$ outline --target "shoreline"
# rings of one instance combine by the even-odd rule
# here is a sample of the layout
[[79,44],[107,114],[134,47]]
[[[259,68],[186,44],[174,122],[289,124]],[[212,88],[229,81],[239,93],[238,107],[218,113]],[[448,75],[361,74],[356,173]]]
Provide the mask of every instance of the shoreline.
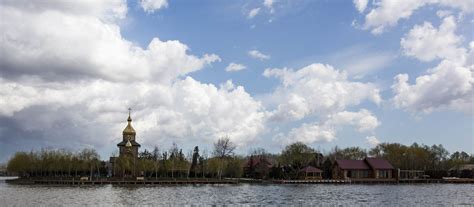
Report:
[[73,180],[45,179],[31,179],[17,178],[15,179],[10,179],[4,180],[5,183],[17,185],[36,185],[59,186],[81,186],[104,185],[116,185],[120,186],[125,185],[145,186],[168,185],[200,185],[229,184],[233,185],[244,184],[274,184],[278,185],[299,184],[333,184],[342,185],[365,184],[392,184],[390,185],[405,184],[474,184],[474,179],[428,179],[406,180],[402,180],[388,179],[384,180],[372,179],[336,180],[262,180],[240,179],[224,179],[220,180],[216,179],[174,179],[152,180],[92,180],[84,181],[72,179]]

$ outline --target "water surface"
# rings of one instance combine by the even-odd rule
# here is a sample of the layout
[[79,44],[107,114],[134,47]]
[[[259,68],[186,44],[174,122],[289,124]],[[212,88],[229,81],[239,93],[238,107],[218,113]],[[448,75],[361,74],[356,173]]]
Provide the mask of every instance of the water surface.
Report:
[[292,205],[325,204],[386,206],[389,205],[420,205],[424,206],[443,205],[474,205],[474,184],[427,184],[405,185],[313,185],[309,184],[293,185],[251,185],[247,184],[233,185],[191,185],[169,186],[117,186],[107,185],[85,186],[49,186],[27,185],[11,185],[0,180],[0,206],[36,206],[41,205],[45,206],[58,205],[112,205],[117,206],[126,205],[158,205],[175,204],[182,205],[201,204],[205,205],[216,204],[239,204],[250,205],[254,204],[271,205]]

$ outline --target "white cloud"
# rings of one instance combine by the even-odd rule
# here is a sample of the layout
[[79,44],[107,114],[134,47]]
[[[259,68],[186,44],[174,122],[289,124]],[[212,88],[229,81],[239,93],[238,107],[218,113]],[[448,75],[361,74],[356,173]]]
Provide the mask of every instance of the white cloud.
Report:
[[436,5],[444,7],[460,9],[462,11],[468,13],[474,11],[474,1],[445,0],[381,0],[379,1],[375,1],[372,3],[374,7],[365,17],[365,21],[364,28],[369,29],[375,34],[379,34],[385,31],[389,27],[395,26],[400,19],[408,19],[412,15],[414,11],[424,6],[431,5]]
[[319,142],[330,142],[336,140],[336,131],[332,128],[324,125],[320,125],[317,123],[310,124],[304,123],[300,127],[294,128],[289,132],[287,136],[281,136],[276,138],[276,142],[277,141],[283,144],[287,144],[295,142],[302,142],[308,144]]
[[371,112],[365,109],[361,109],[360,111],[356,112],[350,112],[346,111],[338,112],[329,116],[329,119],[326,124],[338,126],[336,125],[351,125],[356,126],[358,131],[361,132],[368,132],[372,131],[377,128],[380,124],[379,120],[374,116],[373,116]]
[[368,0],[353,0],[353,2],[357,9],[360,13],[363,13],[367,6],[368,2]]
[[[221,60],[214,54],[205,54],[201,57],[189,55],[187,45],[175,40],[171,41],[162,41],[157,38],[152,39],[147,48],[143,48],[123,38],[120,33],[119,25],[100,19],[104,15],[94,13],[86,15],[77,11],[78,15],[60,11],[44,9],[40,10],[30,10],[30,7],[22,5],[7,6],[1,5],[0,10],[3,21],[0,22],[0,28],[2,28],[3,37],[0,41],[2,54],[0,60],[3,68],[9,73],[36,75],[52,79],[99,78],[117,81],[130,81],[155,80],[165,82],[200,69],[213,62]],[[123,5],[119,5],[114,9],[100,9],[104,12],[122,10]],[[93,3],[86,1],[86,5]]]
[[247,68],[246,66],[242,64],[239,64],[232,62],[225,68],[225,71],[230,72],[238,71],[243,70]]
[[251,9],[248,14],[247,17],[249,19],[251,19],[258,15],[260,11],[260,8],[253,8],[255,9]]
[[[187,76],[187,79],[175,81],[172,85],[165,85],[150,83],[131,84],[105,81],[101,80],[85,81],[78,83],[58,83],[32,82],[18,83],[2,79],[0,81],[0,93],[2,97],[0,104],[0,116],[6,116],[18,121],[22,130],[32,131],[51,130],[63,120],[67,120],[77,125],[87,125],[87,122],[93,123],[96,127],[100,126],[102,131],[111,136],[94,141],[94,144],[104,145],[108,142],[114,142],[119,135],[124,124],[126,107],[131,106],[134,110],[134,125],[139,133],[141,142],[147,144],[156,144],[160,141],[172,139],[181,142],[192,142],[196,143],[204,141],[209,143],[222,136],[227,135],[237,144],[242,145],[249,143],[264,129],[264,114],[263,107],[248,94],[242,86],[224,85],[218,88],[211,84],[203,84]],[[25,121],[18,115],[35,107],[42,107],[61,112],[50,114],[51,110],[31,112]],[[52,117],[47,121],[41,120],[48,116]],[[74,111],[75,113],[62,113],[62,111]],[[67,131],[61,132],[68,135]],[[80,139],[85,137],[74,137]],[[82,130],[87,130],[87,126]]]
[[396,108],[402,108],[415,113],[429,113],[435,110],[446,109],[460,111],[471,114],[473,110],[473,100],[474,66],[472,61],[473,53],[473,42],[470,43],[470,48],[469,53],[465,48],[461,47],[463,37],[455,34],[456,24],[454,17],[448,15],[443,21],[439,28],[434,28],[431,23],[426,22],[421,26],[415,25],[401,41],[401,45],[404,50],[405,55],[415,57],[422,61],[430,61],[441,58],[441,62],[435,67],[430,69],[423,75],[416,78],[415,83],[411,84],[408,82],[409,78],[408,74],[400,74],[395,77],[395,83],[391,86],[394,93],[392,100]]
[[351,82],[348,78],[346,73],[335,69],[331,65],[316,64],[312,64],[296,71],[287,68],[281,69],[266,69],[263,74],[265,77],[276,77],[281,81],[281,85],[271,94],[267,101],[272,102],[268,105],[275,105],[275,110],[272,111],[272,119],[277,120],[299,120],[310,115],[315,115],[324,116],[345,110],[348,106],[356,106],[366,100],[379,104],[381,100],[377,86],[371,83]]
[[361,109],[360,111],[356,112],[343,111],[332,114],[327,117],[321,122],[308,124],[309,123],[304,123],[299,127],[291,129],[287,135],[281,134],[277,135],[274,139],[280,143],[287,144],[298,141],[303,143],[310,144],[318,142],[330,142],[334,141],[337,137],[337,132],[341,127],[346,126],[355,126],[359,132],[371,132],[377,128],[380,124],[378,120],[372,113],[365,109]]
[[461,111],[468,113],[472,113],[472,106],[474,94],[473,91],[473,85],[474,81],[473,74],[474,68],[472,65],[468,68],[450,61],[448,60],[444,60],[439,65],[434,68],[429,70],[427,74],[417,77],[415,82],[412,86],[408,82],[409,75],[405,74],[400,74],[395,77],[395,83],[391,86],[395,95],[392,100],[397,108],[404,108],[415,113],[429,113],[437,109],[446,108]]
[[268,55],[264,54],[257,50],[250,50],[249,52],[248,50],[248,55],[253,58],[256,59],[263,60],[267,60],[271,58],[270,55]]
[[[53,0],[37,2],[32,2],[28,0],[1,0],[1,6],[5,9],[17,9],[17,15],[19,15],[18,12],[25,13],[38,13],[57,12],[74,15],[75,16],[93,16],[102,20],[106,20],[110,21],[125,18],[128,9],[126,0],[103,0],[99,1],[93,0],[71,1],[57,0]],[[3,19],[5,14],[2,12],[2,17]]]
[[139,0],[141,6],[145,12],[152,13],[162,8],[164,8],[168,7],[168,3],[167,0]]
[[450,16],[443,19],[443,21],[439,28],[434,28],[431,23],[425,22],[421,25],[416,25],[402,38],[400,43],[403,49],[404,55],[415,57],[422,61],[431,61],[437,59],[447,59],[459,62],[464,62],[466,50],[459,47],[462,42],[463,38],[455,34],[456,26],[457,26],[453,16]]
[[367,136],[366,138],[366,142],[368,143],[373,147],[374,147],[381,143],[375,136]]
[[[126,16],[126,1],[109,1],[75,1],[69,5],[61,1],[50,3],[41,2],[3,1],[0,5],[1,20],[0,27],[2,33],[0,54],[0,118],[2,122],[0,131],[5,132],[10,136],[0,136],[0,146],[18,146],[18,143],[30,143],[20,146],[28,149],[48,146],[75,149],[93,145],[98,150],[115,145],[120,139],[120,135],[125,123],[127,107],[133,107],[134,125],[138,132],[138,140],[146,147],[163,144],[173,140],[186,144],[208,144],[220,136],[227,135],[240,146],[252,142],[264,128],[265,113],[263,106],[246,92],[242,86],[234,86],[231,80],[218,87],[212,84],[204,84],[186,76],[191,72],[200,70],[210,63],[221,60],[216,54],[205,54],[200,57],[190,54],[188,46],[176,40],[164,41],[154,37],[145,49],[123,38],[117,20]],[[6,151],[2,148],[0,156],[5,156]]]

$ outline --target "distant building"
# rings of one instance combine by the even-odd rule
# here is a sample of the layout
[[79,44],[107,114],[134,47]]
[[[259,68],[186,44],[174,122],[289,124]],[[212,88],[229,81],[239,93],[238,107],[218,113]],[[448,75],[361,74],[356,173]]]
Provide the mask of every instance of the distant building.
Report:
[[380,158],[366,158],[363,160],[336,160],[333,167],[332,174],[333,179],[391,179],[395,178],[394,174],[394,168],[389,162],[384,159]]
[[303,179],[308,180],[322,179],[322,175],[323,171],[319,169],[312,166],[308,166],[306,167],[301,169],[299,172],[301,176],[299,176]]
[[136,132],[134,128],[133,128],[131,124],[132,120],[130,115],[130,111],[129,110],[129,115],[127,121],[128,123],[122,133],[123,137],[121,142],[117,144],[117,145],[119,149],[119,156],[131,155],[134,159],[138,157],[138,150],[141,145],[140,144],[136,142]]
[[474,164],[461,164],[463,165],[458,165],[449,169],[449,175],[453,177],[468,178],[474,178]]
[[[129,115],[127,121],[128,123],[122,133],[122,141],[117,144],[117,146],[119,149],[119,157],[110,157],[110,161],[107,165],[108,171],[108,175],[111,176],[121,175],[122,176],[129,174],[135,177],[137,174],[135,170],[135,165],[138,158],[138,150],[141,146],[136,140],[136,133],[135,129],[131,125],[132,120],[131,117],[130,108],[129,111]],[[132,168],[128,173],[124,171],[120,172],[121,171],[116,171],[116,169],[120,163],[117,163],[121,160],[127,160],[132,162],[128,166]]]

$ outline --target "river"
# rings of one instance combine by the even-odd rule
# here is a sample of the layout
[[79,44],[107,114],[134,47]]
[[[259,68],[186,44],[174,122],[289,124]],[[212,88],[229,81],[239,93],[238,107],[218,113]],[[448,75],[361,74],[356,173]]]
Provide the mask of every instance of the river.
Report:
[[205,205],[222,204],[230,204],[251,205],[255,204],[266,205],[307,205],[311,204],[388,206],[393,205],[399,205],[403,206],[412,205],[432,206],[437,205],[463,205],[474,206],[474,184],[421,184],[379,185],[314,185],[309,184],[293,185],[260,185],[250,184],[228,185],[193,185],[171,186],[138,186],[128,187],[107,185],[87,186],[49,186],[27,185],[16,185],[8,184],[0,180],[0,206],[56,206],[60,205],[73,206],[96,205],[106,206],[155,205],[184,205],[201,204]]

